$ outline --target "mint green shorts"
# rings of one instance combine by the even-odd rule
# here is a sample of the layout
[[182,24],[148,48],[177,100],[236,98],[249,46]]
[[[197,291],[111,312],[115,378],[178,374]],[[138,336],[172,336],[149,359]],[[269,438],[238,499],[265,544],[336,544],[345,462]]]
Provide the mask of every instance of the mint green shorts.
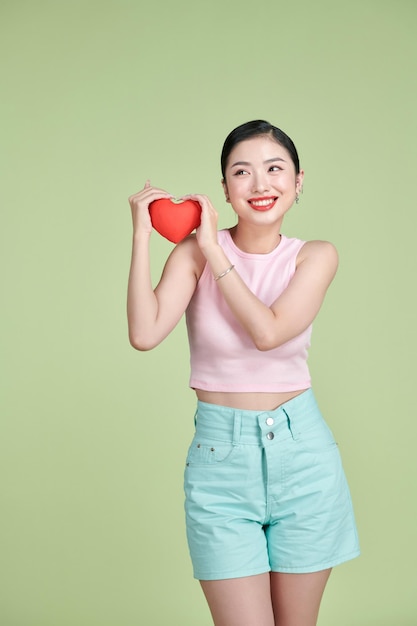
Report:
[[330,568],[359,555],[359,544],[350,495],[337,445],[317,406],[311,388],[273,411],[264,412],[240,410],[201,402],[197,403],[195,435],[188,452],[185,473],[185,501],[187,538],[196,579],[209,580],[243,577],[267,572],[308,573]]

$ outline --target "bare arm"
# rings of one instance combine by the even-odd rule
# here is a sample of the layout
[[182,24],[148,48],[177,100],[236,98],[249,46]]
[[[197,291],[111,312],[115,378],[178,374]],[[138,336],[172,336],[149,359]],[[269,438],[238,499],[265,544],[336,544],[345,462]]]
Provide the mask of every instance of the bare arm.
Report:
[[[322,241],[313,241],[305,244],[299,254],[296,271],[288,287],[270,307],[262,303],[246,286],[235,270],[219,280],[218,284],[228,305],[242,326],[248,333],[259,350],[269,350],[279,346],[301,333],[310,325],[318,313],[323,302],[327,290],[336,272],[338,260],[336,251],[332,244]],[[222,250],[212,251],[212,262],[216,268],[220,267],[219,259],[224,255]],[[228,260],[224,257],[223,268],[228,266]]]
[[[296,271],[289,285],[271,306],[267,306],[252,293],[243,281],[236,270],[231,271],[218,281],[218,286],[233,314],[252,339],[256,347],[261,351],[274,349],[298,335],[310,325],[319,311],[328,288],[337,270],[338,260],[337,251],[331,243],[323,241],[312,241],[306,243],[298,254]],[[217,214],[205,196],[191,196],[199,201],[202,207],[202,226],[206,227],[198,234],[199,244],[215,276],[219,275],[230,266],[230,262],[214,235]]]
[[184,312],[195,289],[197,278],[198,267],[201,263],[203,258],[198,249],[195,238],[190,238],[177,245],[169,256],[160,280],[155,290],[152,288],[149,254],[149,242],[152,230],[148,207],[153,200],[164,197],[171,197],[167,192],[153,188],[148,182],[142,191],[129,198],[132,211],[133,233],[132,258],[128,286],[127,311],[128,319],[129,339],[132,346],[139,350],[149,350],[156,346],[168,335],[178,322]]

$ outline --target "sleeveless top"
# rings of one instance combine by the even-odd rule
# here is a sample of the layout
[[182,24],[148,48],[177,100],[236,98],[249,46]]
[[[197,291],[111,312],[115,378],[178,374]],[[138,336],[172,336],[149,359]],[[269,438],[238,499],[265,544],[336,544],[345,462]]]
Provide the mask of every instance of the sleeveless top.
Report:
[[[311,388],[311,380],[307,362],[312,326],[284,344],[269,351],[258,351],[252,340],[233,315],[223,297],[207,262],[186,311],[186,320],[190,349],[190,387],[210,391],[237,392],[285,392]],[[252,254],[241,251],[234,243],[228,229],[218,231],[218,241],[246,285],[265,305],[270,306],[286,288],[295,272],[297,255],[305,241],[281,235],[280,244],[269,254]]]

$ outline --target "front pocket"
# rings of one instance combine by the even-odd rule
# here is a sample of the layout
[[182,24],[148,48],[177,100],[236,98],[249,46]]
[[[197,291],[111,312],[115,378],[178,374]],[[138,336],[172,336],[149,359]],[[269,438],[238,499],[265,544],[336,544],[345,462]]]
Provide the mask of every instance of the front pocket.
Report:
[[189,449],[186,464],[189,465],[207,465],[218,464],[230,461],[234,453],[238,446],[230,442],[227,442],[212,440],[213,441],[201,440],[196,435]]
[[333,448],[337,448],[338,445],[334,438],[333,433],[324,420],[320,420],[314,427],[311,427],[304,431],[299,432],[296,439],[298,445],[302,446],[306,450],[317,452],[324,452],[332,450]]

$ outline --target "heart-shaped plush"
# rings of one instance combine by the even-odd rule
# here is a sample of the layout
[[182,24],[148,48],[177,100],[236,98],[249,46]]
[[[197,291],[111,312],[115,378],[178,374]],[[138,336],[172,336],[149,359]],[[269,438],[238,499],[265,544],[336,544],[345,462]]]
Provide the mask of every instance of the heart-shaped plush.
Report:
[[201,217],[201,207],[198,202],[191,200],[186,200],[182,202],[176,203],[167,198],[163,198],[154,201],[149,205],[149,209],[152,225],[163,237],[174,243],[178,243],[200,225]]

